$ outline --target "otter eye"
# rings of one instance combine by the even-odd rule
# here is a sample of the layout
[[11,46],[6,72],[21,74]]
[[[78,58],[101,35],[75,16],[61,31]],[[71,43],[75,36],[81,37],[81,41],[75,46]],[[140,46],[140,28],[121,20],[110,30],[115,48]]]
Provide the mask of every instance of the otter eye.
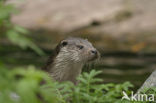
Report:
[[81,45],[77,45],[77,46],[79,49],[83,49],[85,47]]
[[65,46],[69,43],[65,41],[61,43],[63,44],[61,45]]

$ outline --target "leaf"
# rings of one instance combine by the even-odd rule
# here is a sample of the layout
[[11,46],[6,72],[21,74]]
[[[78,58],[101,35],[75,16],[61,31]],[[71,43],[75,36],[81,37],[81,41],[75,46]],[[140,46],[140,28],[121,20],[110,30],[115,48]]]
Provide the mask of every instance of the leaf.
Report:
[[34,44],[30,39],[25,36],[21,34],[20,34],[12,29],[6,32],[8,33],[6,34],[9,40],[13,43],[20,46],[20,47],[24,49],[28,48],[28,47],[32,49],[37,53],[40,55],[45,55],[43,51]]
[[20,33],[24,34],[28,34],[29,32],[29,31],[20,26],[16,25],[14,26],[14,30]]

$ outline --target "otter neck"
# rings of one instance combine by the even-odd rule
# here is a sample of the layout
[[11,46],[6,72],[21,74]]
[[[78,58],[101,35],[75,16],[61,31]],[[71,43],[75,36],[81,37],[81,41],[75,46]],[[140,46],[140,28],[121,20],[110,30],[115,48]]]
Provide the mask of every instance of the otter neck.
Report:
[[50,74],[55,80],[60,81],[70,81],[74,83],[75,85],[76,83],[76,77],[81,73],[83,65],[85,64],[81,62],[76,62],[70,58],[68,57],[70,56],[65,57],[67,56],[63,56],[65,55],[61,53],[60,55],[59,53],[58,57],[57,55],[54,61],[51,65],[50,72]]

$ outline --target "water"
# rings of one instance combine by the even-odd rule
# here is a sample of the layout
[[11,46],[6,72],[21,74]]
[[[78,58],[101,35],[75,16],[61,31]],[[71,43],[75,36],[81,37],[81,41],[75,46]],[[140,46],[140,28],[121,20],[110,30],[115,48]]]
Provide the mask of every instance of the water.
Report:
[[[103,71],[101,75],[98,76],[104,79],[104,83],[111,83],[109,82],[116,83],[122,83],[126,81],[130,81],[133,85],[134,84],[136,89],[140,87],[141,85],[150,74],[153,70],[155,68],[156,58],[156,54],[152,53],[144,54],[139,54],[128,52],[121,52],[117,51],[119,52],[102,52],[101,54],[102,56],[100,60],[93,64],[88,65],[84,66],[83,72],[84,71],[89,71],[92,69],[96,69],[101,70]],[[30,50],[21,50],[20,48],[12,46],[4,45],[0,47],[0,60],[5,62],[9,67],[24,66],[30,65],[34,65],[40,69],[43,66],[47,59],[50,54],[52,53],[51,50],[43,50],[46,52],[47,56],[40,56]]]

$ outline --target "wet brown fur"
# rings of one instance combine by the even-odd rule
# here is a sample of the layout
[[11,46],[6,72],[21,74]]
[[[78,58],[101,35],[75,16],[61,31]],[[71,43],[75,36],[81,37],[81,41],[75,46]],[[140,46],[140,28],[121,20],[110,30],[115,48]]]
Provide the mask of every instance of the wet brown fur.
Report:
[[[76,66],[76,68],[74,67],[74,68],[72,68],[72,71],[70,71],[65,69],[62,71],[61,68],[55,68],[55,66],[56,64],[55,63],[57,62],[55,61],[61,50],[61,49],[63,47],[61,42],[56,46],[56,48],[54,49],[54,52],[51,54],[51,56],[48,58],[46,65],[41,69],[47,72],[50,73],[51,76],[54,77],[54,79],[60,81],[68,80],[71,81],[76,84],[76,80],[75,79],[76,79],[76,77],[72,77],[72,76],[76,76],[77,74],[81,73],[82,67],[78,64],[78,66]],[[73,38],[72,40],[75,40],[76,39],[76,40],[83,40],[83,41],[86,41],[84,42],[85,45],[88,45],[89,48],[95,49],[88,40],[82,39],[81,38]],[[57,77],[51,75],[55,74],[55,72],[53,72],[59,69],[61,70],[62,73],[58,75],[57,75]],[[69,76],[69,78],[64,77],[62,78],[62,75],[61,74],[63,73],[64,74],[65,72],[68,72],[66,73],[67,74],[66,76],[68,75]],[[92,61],[93,59],[96,59],[98,56],[96,55],[95,57],[88,61]],[[62,79],[57,78],[57,77],[61,77]],[[100,53],[97,50],[98,54]],[[68,39],[65,39],[65,40],[68,40]],[[74,41],[74,42],[77,42],[77,41]],[[73,73],[73,74],[70,74],[70,73]],[[70,68],[73,66],[69,67]],[[78,72],[80,70],[80,72]],[[74,73],[76,73],[75,75]],[[74,64],[71,64],[74,65]],[[75,44],[74,44],[75,45]],[[62,57],[63,58],[63,57]],[[55,62],[55,63],[54,63]],[[70,62],[69,62],[70,63]],[[68,67],[67,68],[68,68]],[[80,67],[80,68],[79,68]],[[75,68],[75,69],[74,69]],[[64,70],[65,70],[65,71]],[[78,71],[77,70],[78,70]],[[75,72],[74,72],[75,71]],[[69,76],[70,75],[70,76]],[[66,78],[66,79],[65,78]]]
[[44,67],[42,67],[42,71],[43,70],[48,72],[50,69],[50,65],[53,64],[54,60],[58,54],[60,50],[60,45],[61,47],[60,43],[59,43],[54,50],[54,51],[50,56],[47,61]]

